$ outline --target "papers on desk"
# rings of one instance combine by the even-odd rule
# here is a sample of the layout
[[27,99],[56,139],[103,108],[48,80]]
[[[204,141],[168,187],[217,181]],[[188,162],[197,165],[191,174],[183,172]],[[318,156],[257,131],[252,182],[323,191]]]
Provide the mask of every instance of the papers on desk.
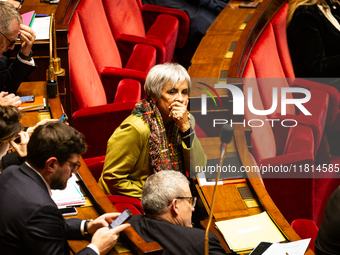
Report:
[[68,206],[75,206],[84,205],[85,203],[85,198],[81,191],[80,187],[77,183],[78,179],[73,173],[72,177],[68,180],[66,189],[62,190],[52,190],[52,198],[59,208],[65,207]]
[[[215,185],[215,182],[207,181],[206,176],[205,178],[205,174],[204,172],[201,172],[197,173],[197,175],[198,181],[200,186],[210,186]],[[218,185],[223,185],[223,181],[219,180],[218,183]]]
[[310,239],[305,239],[297,241],[285,243],[277,243],[269,244],[269,247],[265,249],[264,253],[262,248],[258,248],[264,243],[262,242],[248,255],[261,255],[259,254],[266,255],[288,255],[286,254],[293,255],[304,255],[304,254],[307,249],[311,239],[309,238]]
[[35,32],[36,36],[35,40],[48,40],[49,38],[49,30],[51,17],[49,16],[47,17],[43,17],[35,18],[32,25],[32,28]]
[[270,243],[285,241],[286,239],[278,228],[266,212],[263,213],[246,217],[239,218],[228,220],[215,222],[217,228],[222,234],[229,246],[233,251],[238,252],[248,251],[253,249],[261,242],[272,242]]

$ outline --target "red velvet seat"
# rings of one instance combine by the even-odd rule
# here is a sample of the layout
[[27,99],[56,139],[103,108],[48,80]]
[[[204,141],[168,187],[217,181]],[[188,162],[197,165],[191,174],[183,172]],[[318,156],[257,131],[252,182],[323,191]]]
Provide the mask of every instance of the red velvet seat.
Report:
[[118,46],[125,55],[130,55],[131,52],[135,44],[139,43],[151,45],[157,50],[157,63],[172,62],[175,47],[182,48],[185,44],[187,39],[189,28],[189,19],[187,15],[184,11],[152,5],[141,5],[140,1],[134,0],[126,0],[122,1],[112,0],[102,0],[114,38],[115,38]]
[[308,246],[312,251],[315,251],[315,248],[314,243],[319,229],[316,225],[314,221],[307,219],[295,219],[291,224],[292,227],[299,236],[303,239],[311,238],[310,242]]
[[[136,198],[119,195],[107,195],[108,198],[118,211],[121,212],[125,210],[128,207],[133,214],[134,215],[141,214],[145,214],[141,204],[140,200]],[[91,172],[96,181],[98,181],[101,175],[103,168],[103,167],[105,160],[105,154],[104,156],[100,156],[92,158],[84,159],[85,162],[87,166]]]
[[[288,167],[292,164],[301,165],[314,163],[314,144],[313,133],[310,127],[299,125],[293,128],[289,128],[283,129],[284,133],[280,134],[282,142],[279,145],[276,141],[273,130],[267,119],[269,117],[255,115],[245,106],[245,120],[248,121],[253,119],[262,120],[264,126],[258,127],[252,127],[252,133],[251,137],[252,143],[252,148],[251,152],[255,159],[258,166],[262,167],[271,165],[272,166],[282,165]],[[262,178],[268,192],[273,200],[287,220],[289,222],[299,217],[308,218],[312,218],[313,214],[313,188],[314,182],[313,178],[305,179],[286,179]],[[259,110],[264,110],[257,83],[255,79],[245,79],[244,86],[244,92],[247,97],[248,87],[252,87],[253,93],[253,103],[255,108]],[[246,66],[245,75],[255,75],[251,59]],[[299,192],[300,196],[296,196],[296,190],[303,187]],[[292,201],[294,201],[294,209],[292,209]]]
[[73,119],[74,127],[85,135],[85,138],[88,145],[88,151],[83,158],[104,155],[106,152],[106,145],[107,141],[115,129],[131,112],[135,103],[141,99],[144,95],[141,86],[144,82],[147,73],[156,62],[156,52],[155,48],[149,45],[139,44],[135,45],[129,57],[122,61],[119,51],[113,36],[101,1],[82,0],[77,7],[70,23],[68,37],[70,45],[69,49],[70,75],[71,94],[72,94]]
[[[338,91],[329,86],[300,79],[285,80],[285,78],[294,76],[286,39],[286,18],[288,5],[286,3],[276,14],[264,30],[253,47],[243,74],[245,81],[244,91],[246,95],[248,86],[253,87],[253,100],[255,109],[264,110],[270,109],[272,105],[272,87],[285,88],[292,86],[304,87],[310,90],[311,98],[304,106],[311,112],[313,116],[306,116],[291,105],[287,109],[287,115],[282,116],[280,108],[280,93],[278,93],[278,107],[274,113],[264,116],[253,115],[249,110],[245,115],[246,120],[255,119],[262,119],[265,124],[260,128],[252,128],[252,141],[253,145],[252,152],[259,166],[302,164],[314,165],[316,155],[321,152],[327,157],[326,162],[339,163],[339,159],[335,158],[329,159],[325,146],[324,133],[325,127],[335,120],[339,105],[339,95]],[[263,179],[269,194],[288,221],[298,218],[305,218],[312,219],[320,225],[325,204],[329,196],[339,184],[339,179],[333,179],[333,173],[329,172],[320,178],[311,173],[308,178],[300,179]],[[271,126],[265,119],[295,119],[299,124],[292,128],[286,128],[279,125]],[[293,95],[288,93],[288,98],[293,98]],[[275,80],[271,77],[280,78]]]

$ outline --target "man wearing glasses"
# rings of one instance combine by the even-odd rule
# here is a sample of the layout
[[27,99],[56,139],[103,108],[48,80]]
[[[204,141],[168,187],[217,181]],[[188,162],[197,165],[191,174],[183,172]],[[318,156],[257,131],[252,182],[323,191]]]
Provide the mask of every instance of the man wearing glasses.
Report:
[[[195,209],[196,197],[192,197],[188,180],[181,172],[165,170],[152,175],[148,177],[143,187],[141,202],[146,215],[137,215],[132,217],[129,222],[139,235],[147,242],[155,241],[163,247],[163,254],[204,254],[204,241],[205,231],[197,228],[193,228],[191,222],[192,213]],[[209,254],[227,254],[222,247],[217,236],[209,232]]]
[[84,239],[85,235],[92,236],[90,245],[75,254],[98,255],[103,255],[112,249],[116,242],[120,232],[131,225],[124,224],[111,229],[107,228],[120,213],[112,213],[104,214],[92,221],[74,218],[65,220],[50,195],[52,189],[64,189],[72,173],[77,173],[80,166],[79,158],[85,151],[84,136],[76,130],[64,123],[57,121],[38,126],[34,131],[27,146],[27,161],[20,166],[12,166],[5,169],[0,175],[0,248],[1,254],[12,255],[30,254],[39,255],[70,255],[70,250],[66,240],[75,240]]
[[5,91],[11,93],[15,93],[21,83],[36,67],[35,63],[32,57],[32,47],[35,40],[35,32],[29,27],[23,24],[21,16],[12,4],[5,1],[0,1],[0,56],[8,50],[13,50],[20,31],[20,38],[21,48],[14,62],[7,68],[0,71],[0,91]]

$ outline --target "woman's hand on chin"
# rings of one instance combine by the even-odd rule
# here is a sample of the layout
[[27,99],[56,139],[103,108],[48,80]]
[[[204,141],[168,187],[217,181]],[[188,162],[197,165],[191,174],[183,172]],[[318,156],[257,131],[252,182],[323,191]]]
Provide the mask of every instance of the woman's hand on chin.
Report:
[[174,101],[169,107],[170,111],[169,117],[176,121],[181,131],[183,132],[187,131],[190,127],[190,123],[188,117],[188,115],[187,104],[182,103],[178,101]]

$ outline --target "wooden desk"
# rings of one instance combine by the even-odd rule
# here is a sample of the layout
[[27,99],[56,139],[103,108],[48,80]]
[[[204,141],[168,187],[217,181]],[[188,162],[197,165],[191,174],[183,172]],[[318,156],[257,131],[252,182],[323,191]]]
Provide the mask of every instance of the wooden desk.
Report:
[[[216,200],[213,214],[216,221],[248,216],[267,211],[282,231],[290,241],[295,241],[301,239],[291,227],[289,223],[285,219],[271,199],[264,186],[261,177],[255,172],[247,173],[247,178],[245,182],[240,183],[220,185],[217,190],[216,196]],[[237,150],[243,166],[248,167],[254,166],[253,164],[248,151],[243,125],[234,125],[234,143],[231,147],[231,150]],[[200,141],[206,153],[208,159],[218,158],[219,154],[220,142],[219,138],[199,138]],[[214,186],[206,186],[200,187],[197,183],[196,185],[197,191],[207,212],[210,212],[211,203]],[[231,252],[222,236],[215,228],[213,222],[210,227],[210,232],[215,233],[219,238],[222,245],[229,254]],[[242,198],[238,189],[242,187],[245,188],[249,188],[253,197],[252,199],[242,199]],[[305,254],[311,255],[314,254],[309,248]],[[201,223],[205,228],[207,225],[207,219]]]
[[[60,0],[59,4],[55,4],[41,3],[40,0],[32,0],[24,2],[20,10],[20,13],[25,13],[34,10],[38,14],[44,14],[48,15],[55,14],[57,43],[57,55],[61,60],[61,66],[65,71],[57,76],[58,78],[58,83],[60,100],[68,116],[71,116],[72,110],[69,79],[68,42],[67,36],[68,34],[68,29],[71,15],[79,1],[80,0]],[[28,78],[31,81],[46,81],[46,70],[48,69],[49,61],[49,40],[36,40],[32,48],[33,52],[33,57],[38,67]],[[11,59],[14,59],[20,48],[20,44],[17,43],[14,50],[10,53]]]
[[[238,41],[242,33],[249,16],[253,14],[256,9],[248,8],[239,8],[238,5],[243,1],[232,0],[222,11],[208,30],[206,34],[201,41],[191,61],[191,65],[188,71],[191,78],[219,78],[222,71],[228,71],[232,57],[232,53],[227,56],[226,55],[232,43]],[[190,96],[195,96],[194,92],[193,90]],[[221,74],[226,78],[227,73]]]
[[[80,177],[83,181],[83,190],[85,191],[85,195],[89,198],[93,206],[81,207],[78,208],[78,213],[76,217],[83,219],[96,219],[99,215],[110,212],[118,212],[100,188],[82,158],[80,157],[81,166],[78,172]],[[139,254],[153,254],[157,255],[162,253],[162,249],[156,242],[146,243],[137,233],[132,227],[130,227],[124,231],[123,237],[125,237],[125,243],[128,244],[129,249]],[[33,94],[37,96],[43,95],[47,99],[46,82],[25,82],[20,85],[17,94],[21,96]],[[52,118],[57,119],[62,115],[63,111],[58,94],[57,97],[48,99],[51,108]],[[22,121],[23,125],[27,127],[33,126],[39,121],[38,116],[38,111],[34,111],[30,112],[26,112],[21,121]],[[69,241],[70,247],[74,252],[78,252],[90,243],[87,241]],[[118,254],[113,250],[108,255]],[[133,253],[121,253],[121,255],[127,255]]]

